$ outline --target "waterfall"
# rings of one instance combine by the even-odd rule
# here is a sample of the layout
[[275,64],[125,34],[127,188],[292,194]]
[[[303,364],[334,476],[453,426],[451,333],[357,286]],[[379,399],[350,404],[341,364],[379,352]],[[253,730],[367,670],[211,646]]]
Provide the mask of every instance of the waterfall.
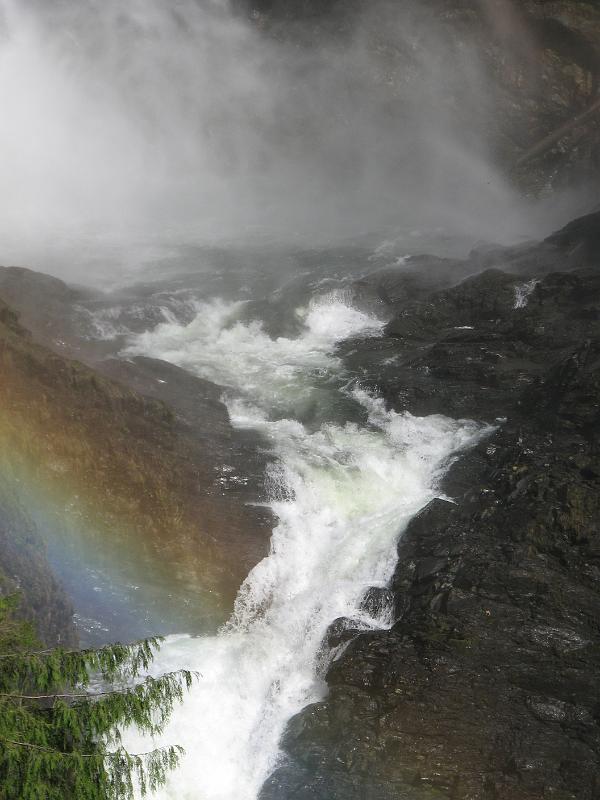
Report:
[[[334,353],[336,342],[353,335],[377,335],[383,322],[353,308],[348,294],[332,292],[314,298],[307,308],[295,311],[305,321],[300,337],[271,339],[258,322],[236,322],[238,304],[219,301],[200,305],[195,320],[187,325],[169,321],[131,340],[128,354],[144,354],[165,359],[226,386],[228,407],[234,425],[258,429],[266,436],[277,459],[269,474],[270,502],[278,522],[273,533],[269,555],[255,566],[240,589],[232,617],[217,635],[200,637],[174,636],[167,640],[154,665],[157,673],[185,667],[200,672],[198,682],[175,713],[162,738],[149,744],[130,732],[125,744],[134,751],[169,742],[182,744],[187,754],[158,796],[180,800],[253,800],[280,758],[279,741],[289,719],[307,705],[325,696],[324,672],[334,654],[322,645],[328,626],[339,617],[351,618],[357,626],[367,629],[390,626],[389,608],[372,617],[360,606],[367,588],[388,583],[395,567],[397,538],[411,517],[438,493],[439,479],[454,454],[473,443],[482,432],[481,425],[434,416],[421,418],[386,410],[382,401],[355,386],[344,385],[342,365]],[[344,391],[364,411],[365,423],[326,421],[309,427],[295,419],[295,410],[322,399],[324,377],[336,384],[328,389],[331,403]]]

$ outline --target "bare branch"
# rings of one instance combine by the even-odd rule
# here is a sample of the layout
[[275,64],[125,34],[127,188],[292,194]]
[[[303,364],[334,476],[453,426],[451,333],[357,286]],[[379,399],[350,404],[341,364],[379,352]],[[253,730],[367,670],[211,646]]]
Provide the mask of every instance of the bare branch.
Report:
[[558,128],[540,140],[522,155],[517,161],[515,166],[520,166],[532,159],[541,155],[573,129],[582,124],[595,115],[600,109],[600,96],[598,96],[589,107],[577,116],[563,124]]

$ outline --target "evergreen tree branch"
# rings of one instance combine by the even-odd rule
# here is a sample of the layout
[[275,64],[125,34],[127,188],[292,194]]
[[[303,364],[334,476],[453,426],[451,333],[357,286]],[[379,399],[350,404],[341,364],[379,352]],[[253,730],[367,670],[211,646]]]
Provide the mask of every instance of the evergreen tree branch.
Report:
[[[121,730],[130,727],[151,735],[161,731],[169,717],[174,702],[183,700],[184,687],[189,689],[196,674],[186,670],[171,672],[157,678],[146,675],[161,640],[156,638],[129,645],[109,645],[97,650],[32,650],[36,645],[31,629],[13,616],[18,597],[0,597],[0,694],[0,800],[132,800],[139,794],[144,795],[165,783],[168,772],[176,767],[183,752],[182,747],[170,746],[139,754],[130,754],[121,745]],[[94,692],[89,688],[93,681],[102,688]]]
[[[78,752],[69,752],[59,751],[53,748],[37,745],[30,743],[8,739],[0,736],[0,740],[10,745],[53,754],[61,757],[70,758],[81,758],[102,759],[109,758],[113,756],[120,756],[126,752],[121,749],[113,752],[109,752],[85,754]],[[168,752],[174,749],[182,756],[186,751],[179,745],[167,746],[153,749],[153,750],[141,753],[126,753],[129,758],[140,759],[146,758],[162,752]]]
[[145,638],[126,645],[116,644],[105,645],[96,649],[73,649],[65,650],[55,647],[36,650],[28,650],[4,653],[0,653],[0,659],[8,659],[17,656],[20,658],[34,657],[42,655],[54,654],[58,652],[66,656],[71,655],[84,656],[88,654],[96,656],[104,652],[110,652],[119,647],[129,650],[137,648],[144,648],[149,645],[153,649],[158,649],[165,638],[161,636]]
[[[27,701],[31,700],[70,699],[76,700],[83,699],[91,700],[98,698],[119,695],[124,695],[132,691],[132,687],[127,687],[122,689],[113,689],[105,691],[92,691],[77,693],[78,692],[26,695],[12,692],[8,693],[0,692],[0,698],[14,699]],[[158,681],[175,679],[179,677],[189,688],[192,682],[187,677],[197,678],[200,674],[200,672],[184,670],[182,669],[161,675],[159,679],[147,679],[141,684],[137,686],[142,686],[151,680],[156,680]]]

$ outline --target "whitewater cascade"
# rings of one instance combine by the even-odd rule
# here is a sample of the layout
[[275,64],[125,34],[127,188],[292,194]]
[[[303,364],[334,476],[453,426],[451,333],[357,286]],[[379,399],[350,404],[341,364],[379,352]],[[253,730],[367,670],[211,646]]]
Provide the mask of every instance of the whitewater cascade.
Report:
[[[454,453],[473,444],[484,430],[478,424],[436,416],[421,418],[385,410],[383,402],[357,387],[344,387],[342,364],[334,354],[336,343],[353,335],[378,335],[384,323],[352,307],[350,295],[342,290],[315,297],[306,308],[295,311],[304,324],[298,338],[269,338],[259,322],[236,322],[241,304],[218,301],[199,305],[196,318],[188,326],[171,319],[151,331],[132,338],[128,352],[162,358],[226,387],[228,408],[234,425],[259,429],[270,443],[277,460],[269,476],[271,505],[278,521],[272,536],[270,554],[252,570],[240,590],[231,619],[216,636],[169,636],[154,665],[156,674],[185,667],[201,674],[161,738],[151,743],[130,732],[124,744],[136,753],[155,745],[179,743],[187,753],[159,797],[181,800],[254,800],[280,758],[279,741],[289,719],[307,705],[325,696],[324,672],[333,655],[322,644],[329,625],[341,616],[366,629],[390,626],[390,609],[382,608],[374,618],[360,604],[369,587],[387,585],[396,563],[396,540],[410,518],[436,495],[439,479]],[[309,427],[294,419],[294,410],[316,402],[316,385],[323,377],[338,378],[331,396],[349,392],[367,413],[368,424],[323,422]]]

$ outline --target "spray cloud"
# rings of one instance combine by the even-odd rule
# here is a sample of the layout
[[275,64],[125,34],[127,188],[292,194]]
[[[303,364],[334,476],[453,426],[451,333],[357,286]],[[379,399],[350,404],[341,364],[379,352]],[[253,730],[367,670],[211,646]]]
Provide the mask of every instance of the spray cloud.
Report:
[[378,4],[332,32],[315,24],[298,37],[266,33],[260,14],[237,14],[225,0],[44,0],[0,0],[0,94],[4,106],[0,126],[0,239],[5,253],[21,255],[11,244],[64,236],[143,237],[172,234],[186,238],[233,236],[253,226],[288,235],[302,233],[322,239],[358,233],[396,222],[474,229],[480,237],[501,237],[500,219],[510,231],[518,216],[511,191],[492,165],[486,142],[490,120],[485,81],[474,49],[465,41],[449,41],[426,3]]

